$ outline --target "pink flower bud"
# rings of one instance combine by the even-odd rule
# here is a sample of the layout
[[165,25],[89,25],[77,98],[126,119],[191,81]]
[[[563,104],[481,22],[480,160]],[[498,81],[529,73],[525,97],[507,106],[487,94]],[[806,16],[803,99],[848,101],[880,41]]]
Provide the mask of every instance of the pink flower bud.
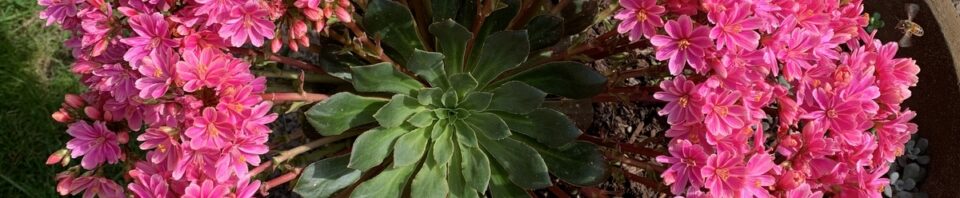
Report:
[[66,149],[61,149],[53,153],[49,156],[48,157],[45,163],[47,165],[52,165],[60,162],[64,156],[68,153],[68,150]]
[[63,157],[61,161],[60,162],[61,166],[64,166],[65,167],[69,165],[71,161],[72,158],[70,157],[69,156],[70,153],[68,152],[65,156],[67,157]]
[[63,109],[62,108],[58,111],[53,113],[51,116],[55,121],[62,123],[68,123],[73,121],[72,117]]
[[70,186],[72,185],[74,178],[75,178],[73,174],[69,173],[66,173],[70,171],[66,171],[57,175],[57,178],[58,182],[56,187],[56,191],[62,196],[68,195],[69,194],[71,189]]
[[119,144],[126,144],[129,140],[129,133],[126,131],[124,131],[117,134],[117,140]]
[[343,7],[337,7],[335,10],[338,19],[344,22],[348,23],[352,22],[352,16],[350,12],[348,11]]
[[64,100],[66,104],[70,107],[75,108],[79,108],[83,107],[85,103],[84,102],[83,98],[77,95],[73,94],[66,94]]
[[288,41],[288,46],[292,51],[297,52],[299,51],[299,47],[296,42],[296,41],[292,39]]
[[84,112],[88,118],[95,120],[101,120],[101,114],[99,110],[91,106],[88,106],[84,108]]
[[792,169],[787,171],[782,175],[780,177],[778,180],[777,184],[778,188],[786,190],[790,190],[795,188],[801,184],[804,183],[805,179],[804,175],[800,172]]
[[282,46],[282,43],[280,39],[281,37],[278,36],[271,40],[271,45],[270,43],[271,51],[274,53],[278,53]]

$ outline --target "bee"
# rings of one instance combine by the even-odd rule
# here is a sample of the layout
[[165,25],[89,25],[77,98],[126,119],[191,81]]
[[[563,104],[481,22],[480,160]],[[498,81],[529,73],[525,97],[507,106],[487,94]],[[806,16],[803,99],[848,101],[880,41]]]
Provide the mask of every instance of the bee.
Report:
[[895,28],[900,29],[904,36],[900,39],[899,43],[901,47],[908,47],[912,46],[911,37],[915,36],[918,37],[922,37],[924,33],[923,28],[918,24],[913,21],[920,9],[918,5],[912,3],[908,3],[905,8],[908,16],[906,20],[900,20]]

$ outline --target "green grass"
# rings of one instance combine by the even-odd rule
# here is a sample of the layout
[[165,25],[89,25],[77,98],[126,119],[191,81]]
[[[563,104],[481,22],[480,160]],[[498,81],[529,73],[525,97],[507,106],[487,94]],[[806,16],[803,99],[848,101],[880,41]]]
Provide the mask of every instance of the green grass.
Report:
[[64,142],[70,138],[65,132],[65,126],[52,120],[49,115],[59,108],[65,93],[79,93],[82,89],[76,76],[68,72],[70,61],[68,52],[62,47],[66,34],[54,26],[44,27],[44,21],[38,18],[37,13],[40,9],[35,0],[0,0],[0,197],[56,197],[54,175],[63,168],[43,165],[48,154],[63,147]]

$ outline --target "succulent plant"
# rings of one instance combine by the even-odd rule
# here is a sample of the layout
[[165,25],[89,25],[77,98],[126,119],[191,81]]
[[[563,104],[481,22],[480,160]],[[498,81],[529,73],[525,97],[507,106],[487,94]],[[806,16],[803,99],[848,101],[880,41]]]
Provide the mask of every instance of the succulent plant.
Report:
[[928,140],[915,135],[908,141],[904,148],[904,154],[896,159],[896,163],[891,164],[891,167],[887,175],[890,180],[889,185],[884,190],[884,197],[908,198],[919,197],[928,197],[927,193],[919,191],[917,185],[925,179],[926,175],[926,166],[930,161],[930,157],[925,154],[928,144]]
[[307,166],[294,191],[306,197],[328,197],[359,182],[351,193],[351,197],[397,197],[407,195],[414,197],[479,197],[489,193],[497,197],[527,196],[525,190],[552,186],[551,174],[564,181],[576,185],[590,185],[598,183],[605,178],[607,165],[596,145],[576,140],[581,132],[563,113],[541,106],[548,94],[570,98],[586,98],[601,92],[607,80],[604,76],[577,62],[528,61],[531,51],[558,43],[562,35],[554,30],[563,25],[563,18],[550,15],[534,16],[523,29],[510,30],[506,28],[520,6],[518,1],[506,1],[505,7],[491,13],[475,35],[464,26],[471,26],[475,12],[471,1],[433,1],[432,21],[425,32],[418,32],[420,24],[406,6],[388,0],[374,0],[369,3],[363,18],[363,26],[371,36],[382,39],[386,55],[393,61],[361,66],[351,66],[349,79],[357,93],[341,92],[314,106],[306,112],[308,122],[323,136],[339,135],[351,130],[364,132],[356,138],[350,154],[322,160]]

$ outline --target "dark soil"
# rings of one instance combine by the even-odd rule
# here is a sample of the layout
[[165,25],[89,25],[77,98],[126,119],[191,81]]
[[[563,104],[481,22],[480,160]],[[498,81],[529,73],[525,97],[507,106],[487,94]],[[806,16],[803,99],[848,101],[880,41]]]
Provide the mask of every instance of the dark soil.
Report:
[[921,6],[921,10],[914,21],[923,27],[925,31],[925,36],[913,39],[914,47],[900,48],[897,57],[911,57],[917,60],[917,64],[921,67],[918,86],[914,88],[912,97],[905,102],[905,107],[917,111],[918,115],[913,121],[919,125],[919,135],[928,139],[930,144],[928,152],[932,159],[928,171],[928,179],[920,185],[921,191],[928,192],[931,197],[957,197],[957,187],[960,187],[960,164],[960,117],[960,88],[950,53],[945,43],[944,37],[934,17],[922,0],[868,0],[864,2],[867,13],[880,12],[886,25],[878,31],[877,38],[883,41],[897,42],[902,34],[895,27],[898,20],[907,18],[904,8],[904,3],[915,3]]

